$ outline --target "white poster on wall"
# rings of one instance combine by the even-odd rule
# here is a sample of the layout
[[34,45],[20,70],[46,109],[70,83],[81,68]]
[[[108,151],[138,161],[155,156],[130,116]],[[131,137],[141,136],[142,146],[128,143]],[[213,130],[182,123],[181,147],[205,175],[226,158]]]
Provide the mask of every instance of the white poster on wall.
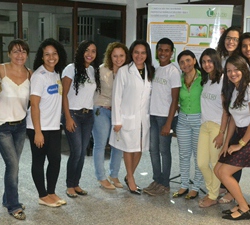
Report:
[[155,56],[156,44],[161,38],[166,37],[172,40],[175,46],[172,61],[177,65],[176,58],[180,52],[186,49],[192,50],[198,59],[203,51],[208,47],[215,48],[221,35],[231,24],[233,12],[233,5],[191,5],[169,4],[148,4],[148,16],[147,39],[148,43],[150,44],[153,58],[153,63],[156,67],[159,65]]

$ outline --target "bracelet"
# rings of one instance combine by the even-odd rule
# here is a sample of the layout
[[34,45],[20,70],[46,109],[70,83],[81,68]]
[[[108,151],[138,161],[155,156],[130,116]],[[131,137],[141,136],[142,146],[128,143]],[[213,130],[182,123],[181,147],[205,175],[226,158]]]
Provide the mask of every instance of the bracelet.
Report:
[[239,143],[242,147],[246,146],[247,143],[245,142],[241,139],[240,138]]
[[225,131],[221,130],[220,129],[219,133],[225,134]]

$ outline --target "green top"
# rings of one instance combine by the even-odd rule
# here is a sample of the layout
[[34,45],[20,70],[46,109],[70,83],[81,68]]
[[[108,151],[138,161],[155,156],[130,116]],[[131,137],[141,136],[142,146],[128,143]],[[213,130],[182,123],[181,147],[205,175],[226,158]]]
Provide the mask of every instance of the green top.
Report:
[[182,85],[180,89],[179,101],[180,107],[180,111],[185,114],[196,114],[201,113],[200,99],[201,93],[203,88],[200,83],[201,83],[201,74],[199,70],[196,70],[197,72],[198,77],[196,78],[189,89],[186,86],[184,82],[184,74],[182,74],[181,81]]

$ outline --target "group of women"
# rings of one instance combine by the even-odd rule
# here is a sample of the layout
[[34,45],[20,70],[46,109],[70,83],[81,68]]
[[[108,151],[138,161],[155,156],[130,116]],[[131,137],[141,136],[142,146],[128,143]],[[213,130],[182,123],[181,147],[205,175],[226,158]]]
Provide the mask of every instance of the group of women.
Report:
[[[18,165],[27,132],[30,142],[32,157],[32,176],[39,195],[38,203],[51,207],[58,207],[67,203],[55,193],[56,185],[60,169],[61,151],[60,140],[61,136],[60,123],[62,122],[69,143],[70,153],[68,160],[66,182],[67,188],[66,193],[68,197],[75,198],[79,195],[86,195],[87,191],[83,190],[79,185],[84,162],[86,149],[93,130],[94,146],[94,162],[97,179],[103,187],[109,189],[122,188],[123,186],[118,178],[118,174],[122,157],[122,150],[134,152],[130,154],[123,153],[127,171],[125,179],[131,193],[140,193],[140,189],[136,186],[133,175],[141,157],[141,134],[144,142],[148,145],[149,139],[147,142],[149,124],[144,115],[147,111],[150,92],[150,83],[154,72],[149,45],[144,41],[135,41],[131,46],[130,51],[124,44],[116,42],[109,44],[106,51],[103,63],[99,68],[96,45],[91,41],[84,41],[80,43],[75,54],[74,62],[66,66],[66,53],[63,46],[56,40],[50,38],[43,41],[39,47],[35,57],[32,71],[25,66],[29,52],[29,46],[21,39],[11,41],[8,47],[8,55],[11,62],[0,65],[0,100],[1,108],[7,109],[0,114],[0,151],[6,165],[5,178],[5,188],[3,198],[3,205],[7,208],[10,215],[19,220],[23,220],[27,217],[24,212],[25,206],[19,202],[18,189]],[[104,167],[104,152],[111,131],[111,138],[117,142],[111,149],[110,172],[107,180]],[[143,98],[131,105],[128,100],[136,98],[137,94]],[[136,120],[139,119],[134,133],[130,132]],[[44,166],[46,157],[48,161],[45,179]],[[137,118],[130,119],[133,112],[138,112]],[[133,144],[127,140],[136,137],[137,141]],[[130,74],[134,74],[134,80],[127,79]],[[112,99],[112,89],[117,98],[116,100]],[[122,72],[119,76],[118,69],[123,66]],[[113,119],[113,129],[111,130],[111,115]],[[124,110],[122,115],[119,106]],[[113,80],[118,76],[116,84]],[[122,90],[125,86],[124,94]],[[124,95],[127,99],[122,99]]]
[[[249,167],[250,152],[249,147],[250,134],[249,127],[250,118],[249,111],[250,48],[250,33],[241,34],[239,28],[235,27],[229,27],[222,35],[219,41],[217,50],[209,48],[203,51],[200,57],[200,70],[194,54],[190,50],[185,50],[179,54],[177,58],[182,73],[182,86],[180,90],[180,96],[179,100],[180,108],[177,127],[177,137],[179,148],[180,169],[181,177],[181,188],[173,194],[173,197],[179,197],[187,194],[185,198],[190,199],[197,197],[203,176],[208,191],[207,195],[199,201],[199,206],[203,208],[209,207],[218,203],[229,203],[235,199],[239,205],[230,210],[225,210],[221,213],[226,214],[221,218],[233,220],[250,219],[250,215],[249,206],[242,194],[239,184],[242,168]],[[192,152],[194,156],[195,168],[195,174],[191,191],[189,191],[189,183],[190,161]]]
[[[151,84],[155,70],[153,66],[150,48],[147,42],[142,40],[135,40],[129,49],[123,44],[117,42],[109,44],[106,50],[103,64],[99,67],[96,44],[91,41],[84,41],[80,43],[75,54],[74,62],[66,66],[66,53],[63,46],[56,40],[49,38],[42,42],[37,51],[32,71],[24,66],[29,53],[29,46],[22,40],[14,40],[9,44],[8,53],[11,62],[0,65],[0,107],[7,110],[0,114],[0,151],[6,165],[3,204],[8,210],[9,214],[20,220],[25,220],[25,206],[18,201],[18,165],[27,129],[32,155],[32,176],[39,195],[39,204],[57,208],[67,202],[56,195],[55,190],[60,168],[60,135],[61,120],[69,143],[70,153],[67,164],[66,193],[68,197],[74,198],[88,193],[79,184],[82,172],[86,150],[92,132],[94,140],[93,154],[96,177],[102,187],[111,190],[124,187],[118,177],[121,161],[123,155],[127,173],[124,180],[131,193],[141,195],[142,189],[136,184],[134,173],[138,165],[143,151],[149,149],[149,132],[150,128],[149,111]],[[227,191],[226,195],[218,201],[225,204],[235,198],[238,204],[235,208],[223,211],[223,218],[233,220],[250,219],[249,207],[242,194],[238,183],[241,169],[249,166],[250,142],[249,113],[250,91],[249,87],[250,33],[241,34],[237,27],[225,31],[220,39],[217,51],[209,48],[202,53],[200,59],[200,68],[193,52],[185,50],[178,55],[177,59],[182,73],[179,100],[180,107],[176,132],[179,148],[181,180],[181,187],[172,197],[180,197],[187,193],[186,199],[193,199],[197,197],[203,176],[209,194],[199,201],[199,206],[205,208],[217,203],[221,183],[226,186],[221,187],[221,193]],[[108,140],[111,146],[110,168],[108,178],[104,169],[105,149]],[[195,174],[193,188],[189,191],[189,182],[190,160],[193,153],[195,164]],[[46,157],[48,161],[45,184],[44,165]],[[226,64],[220,63],[222,57]],[[29,100],[30,105],[26,116]]]

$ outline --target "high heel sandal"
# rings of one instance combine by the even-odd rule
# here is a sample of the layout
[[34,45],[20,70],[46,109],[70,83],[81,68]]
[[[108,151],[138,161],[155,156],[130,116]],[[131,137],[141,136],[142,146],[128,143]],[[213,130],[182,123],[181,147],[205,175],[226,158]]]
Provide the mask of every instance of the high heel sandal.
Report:
[[136,190],[131,190],[129,186],[128,179],[127,181],[126,175],[124,179],[124,180],[131,194],[141,195],[141,191],[137,188]]

